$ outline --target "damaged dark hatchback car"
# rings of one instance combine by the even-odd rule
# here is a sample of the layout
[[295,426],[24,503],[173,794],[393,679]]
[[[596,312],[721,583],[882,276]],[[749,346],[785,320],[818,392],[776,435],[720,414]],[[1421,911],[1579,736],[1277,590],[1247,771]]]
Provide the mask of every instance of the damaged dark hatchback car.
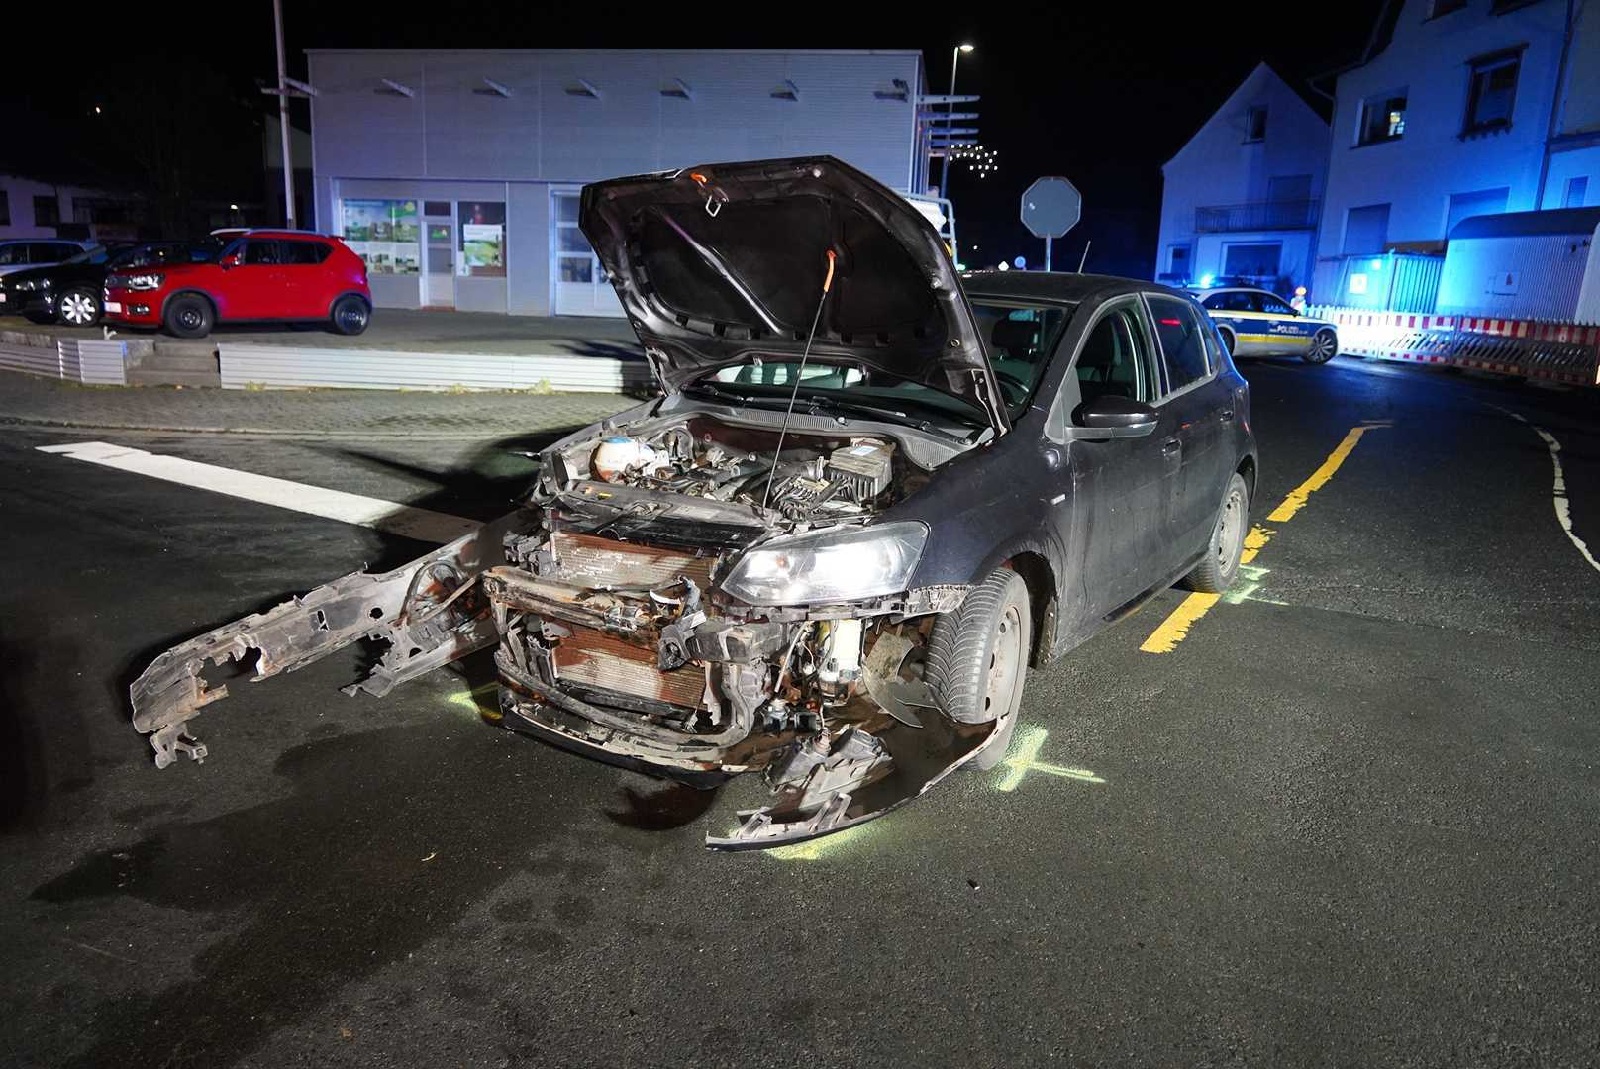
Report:
[[587,756],[710,788],[736,773],[764,771],[774,797],[710,846],[748,849],[811,838],[869,820],[917,796],[955,769],[999,762],[1015,725],[1027,670],[1069,650],[1177,581],[1199,591],[1224,591],[1238,570],[1256,469],[1247,387],[1202,309],[1190,297],[1151,283],[1082,274],[956,272],[936,232],[907,200],[836,158],[818,157],[725,164],[599,182],[583,189],[580,225],[612,278],[663,394],[546,448],[537,485],[522,508],[395,572],[348,575],[289,603],[189,641],[160,656],[132,687],[135,727],[150,734],[158,765],[206,754],[186,723],[227,689],[204,680],[207,663],[253,663],[256,679],[299,667],[361,638],[388,643],[383,660],[355,689],[374,693],[493,644],[503,724]]

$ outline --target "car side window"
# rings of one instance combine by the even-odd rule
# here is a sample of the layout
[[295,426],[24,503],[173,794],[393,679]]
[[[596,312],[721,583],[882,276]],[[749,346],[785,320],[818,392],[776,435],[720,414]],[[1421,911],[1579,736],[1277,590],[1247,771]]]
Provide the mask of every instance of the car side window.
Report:
[[1167,374],[1169,392],[1176,392],[1206,377],[1213,370],[1206,349],[1204,328],[1198,316],[1187,302],[1173,297],[1151,294],[1148,299]]
[[69,244],[57,244],[50,247],[51,262],[60,262],[82,253],[85,249],[81,246]]
[[282,262],[287,264],[306,265],[314,265],[323,262],[331,252],[331,247],[321,242],[302,241],[282,242],[283,255]]
[[0,245],[0,266],[13,266],[17,264],[26,262],[25,250],[24,246],[12,244],[13,245]]
[[272,241],[253,240],[246,243],[245,253],[243,261],[246,264],[276,264],[280,262],[278,242]]
[[1249,293],[1237,291],[1228,291],[1209,296],[1206,300],[1204,305],[1208,310],[1227,311],[1257,311],[1254,301]]
[[1107,311],[1090,331],[1079,350],[1073,366],[1082,404],[1105,396],[1118,396],[1148,403],[1153,402],[1159,393],[1159,386],[1135,306],[1129,303]]
[[1284,301],[1272,294],[1263,293],[1258,295],[1261,312],[1282,315],[1294,315],[1293,309]]

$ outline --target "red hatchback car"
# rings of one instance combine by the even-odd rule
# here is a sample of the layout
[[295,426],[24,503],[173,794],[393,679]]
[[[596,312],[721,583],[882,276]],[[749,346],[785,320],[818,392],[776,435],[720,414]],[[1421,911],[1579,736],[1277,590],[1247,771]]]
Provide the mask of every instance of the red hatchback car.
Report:
[[162,328],[178,338],[206,337],[217,322],[283,321],[324,322],[339,334],[360,334],[370,323],[371,299],[364,262],[338,238],[308,232],[253,230],[233,238],[215,259],[202,263],[169,264],[138,271],[118,271],[106,277],[103,318],[111,323]]

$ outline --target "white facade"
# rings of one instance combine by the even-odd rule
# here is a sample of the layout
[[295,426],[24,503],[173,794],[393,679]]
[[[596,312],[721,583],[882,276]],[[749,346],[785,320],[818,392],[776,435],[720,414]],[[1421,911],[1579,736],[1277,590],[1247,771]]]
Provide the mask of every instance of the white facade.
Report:
[[1234,274],[1287,293],[1299,285],[1308,285],[1314,263],[1317,210],[1326,180],[1329,125],[1265,63],[1260,64],[1196,134],[1162,169],[1164,182],[1156,278],[1178,284]]
[[1600,204],[1600,31],[1593,3],[1570,5],[1579,22],[1569,28],[1567,0],[1404,0],[1375,38],[1380,42],[1360,65],[1340,75],[1319,247],[1321,257],[1373,254],[1389,249],[1439,251],[1458,222],[1476,215]]
[[[46,182],[19,176],[0,175],[0,239],[71,237],[75,232],[87,237],[133,237],[137,230],[135,224],[109,221],[108,217],[121,218],[122,212],[104,210],[113,207],[127,207],[128,199],[89,189]],[[66,234],[60,231],[62,224],[69,224]]]
[[343,236],[367,257],[375,304],[392,307],[444,307],[525,314],[621,314],[614,293],[575,225],[578,189],[592,180],[713,162],[824,153],[837,156],[902,192],[912,192],[927,163],[920,157],[916,110],[925,80],[920,51],[738,50],[513,50],[425,51],[320,50],[309,52],[316,228]]

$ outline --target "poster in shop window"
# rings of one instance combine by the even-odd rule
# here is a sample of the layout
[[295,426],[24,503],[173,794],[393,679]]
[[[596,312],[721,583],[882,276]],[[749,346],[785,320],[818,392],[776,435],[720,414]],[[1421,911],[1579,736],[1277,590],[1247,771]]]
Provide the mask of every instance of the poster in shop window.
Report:
[[413,200],[343,200],[343,236],[347,245],[363,259],[370,274],[417,274],[420,270],[420,233],[417,202]]
[[459,274],[474,277],[505,277],[506,270],[505,204],[501,202],[463,201],[457,204],[459,227],[460,255],[457,259]]

